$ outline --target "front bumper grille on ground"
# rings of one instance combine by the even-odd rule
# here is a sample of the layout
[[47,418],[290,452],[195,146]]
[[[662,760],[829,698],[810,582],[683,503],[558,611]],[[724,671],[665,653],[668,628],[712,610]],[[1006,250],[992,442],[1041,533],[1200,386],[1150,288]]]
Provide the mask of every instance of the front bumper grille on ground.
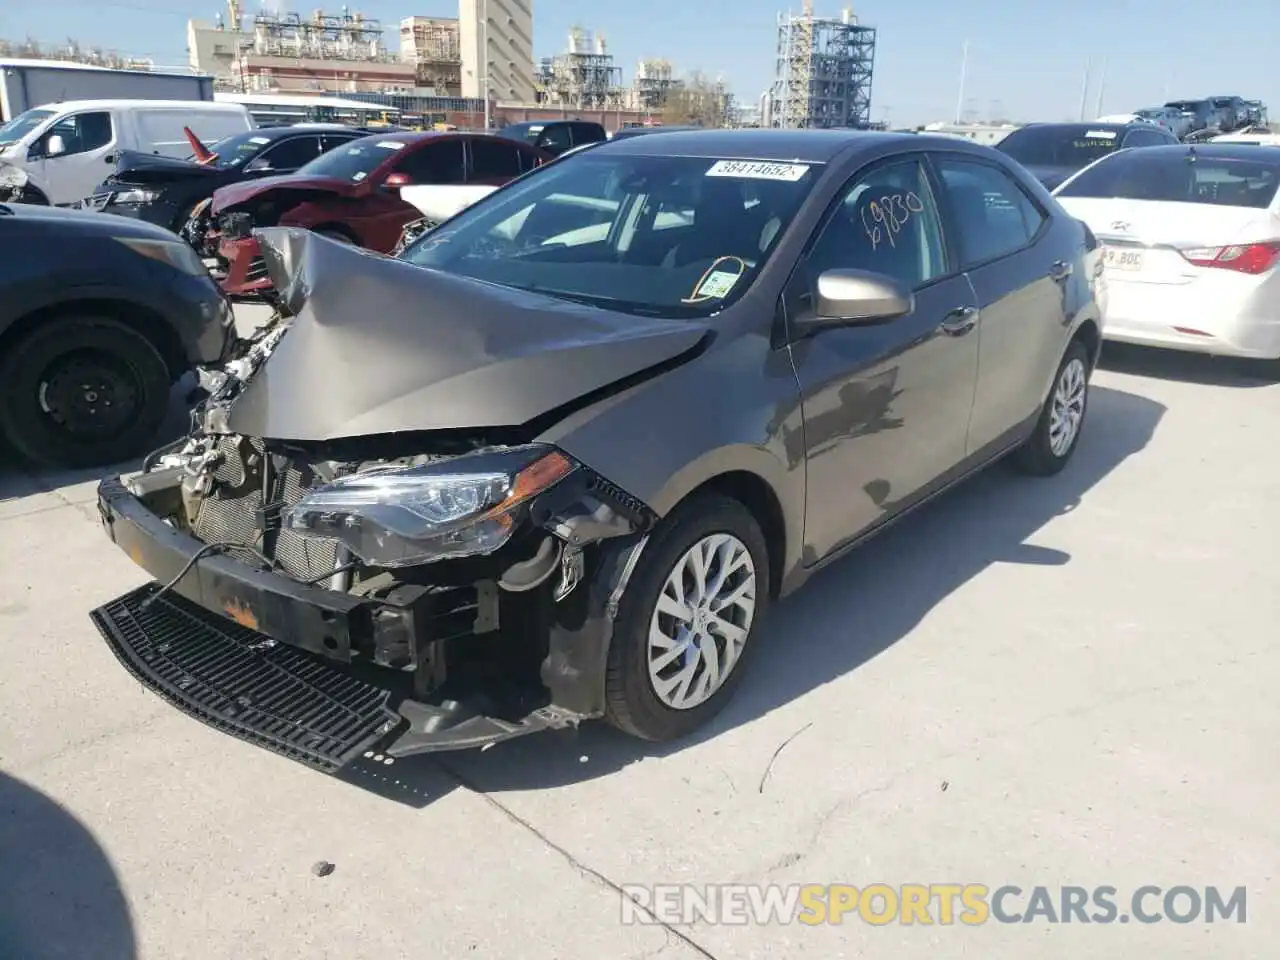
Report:
[[358,680],[320,660],[211,614],[177,595],[165,594],[148,606],[144,603],[160,588],[151,583],[94,611],[91,617],[116,656],[132,674],[179,709],[209,725],[327,773],[336,772],[396,730],[405,721],[388,706],[389,691]]

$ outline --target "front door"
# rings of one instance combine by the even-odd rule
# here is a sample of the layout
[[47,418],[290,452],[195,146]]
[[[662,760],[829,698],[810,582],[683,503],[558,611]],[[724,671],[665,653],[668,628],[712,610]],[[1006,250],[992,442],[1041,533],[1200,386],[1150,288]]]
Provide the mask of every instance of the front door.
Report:
[[807,468],[806,559],[813,563],[909,504],[964,459],[967,429],[977,374],[976,299],[967,278],[950,263],[933,189],[919,159],[896,159],[864,170],[851,179],[815,238],[786,296],[789,317],[812,310],[815,278],[826,269],[853,268],[888,274],[915,291],[914,312],[880,325],[831,328],[791,344],[802,399]]
[[[37,179],[47,186],[48,200],[53,204],[70,204],[90,196],[95,188],[114,172],[118,138],[112,115],[109,111],[87,111],[67,115],[61,118],[43,135],[34,147],[38,157]],[[55,152],[50,152],[50,144],[55,145]]]

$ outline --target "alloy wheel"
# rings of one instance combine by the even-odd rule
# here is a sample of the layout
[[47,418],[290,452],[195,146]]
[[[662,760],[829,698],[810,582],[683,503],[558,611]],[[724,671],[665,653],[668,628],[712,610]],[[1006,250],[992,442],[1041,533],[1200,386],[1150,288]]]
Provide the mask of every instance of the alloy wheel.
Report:
[[1055,457],[1063,457],[1069,452],[1078,435],[1084,415],[1087,386],[1087,375],[1084,362],[1075,357],[1062,368],[1053,394],[1049,422],[1049,446]]
[[750,551],[740,539],[724,532],[705,536],[691,546],[674,565],[661,590],[651,618],[647,648],[649,678],[656,696],[665,706],[677,710],[689,710],[707,701],[723,686],[741,657],[756,611],[756,570]]

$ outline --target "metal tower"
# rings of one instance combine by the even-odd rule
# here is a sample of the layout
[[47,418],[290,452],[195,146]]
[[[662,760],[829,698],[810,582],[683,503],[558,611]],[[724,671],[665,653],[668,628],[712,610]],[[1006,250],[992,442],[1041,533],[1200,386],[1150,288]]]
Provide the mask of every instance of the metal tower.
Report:
[[816,18],[813,13],[812,0],[805,0],[801,16],[778,15],[777,71],[770,99],[771,125],[786,128],[833,127],[870,127],[871,98],[876,32],[874,28],[860,25],[848,8],[839,19]]

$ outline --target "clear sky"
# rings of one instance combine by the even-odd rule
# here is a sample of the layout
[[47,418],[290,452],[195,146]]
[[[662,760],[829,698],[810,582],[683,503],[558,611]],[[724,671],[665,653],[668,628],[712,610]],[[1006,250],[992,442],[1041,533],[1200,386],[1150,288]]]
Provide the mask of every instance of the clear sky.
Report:
[[[1233,94],[1265,100],[1280,114],[1280,0],[1113,0],[1095,5],[1043,0],[867,0],[852,7],[861,22],[879,28],[872,116],[898,126],[951,118],[956,114],[963,43],[969,42],[965,113],[978,120],[998,113],[1018,119],[1068,120],[1078,115],[1086,63],[1093,59],[1093,78],[1087,104],[1092,116],[1102,84],[1104,113],[1122,112],[1174,98]],[[549,56],[564,49],[569,28],[575,24],[604,35],[628,83],[640,57],[666,57],[680,69],[722,76],[742,101],[755,101],[773,76],[778,5],[772,0],[742,0],[702,4],[676,0],[535,0],[535,56]],[[0,37],[60,42],[67,37],[172,64],[185,62],[185,22],[190,16],[211,21],[224,4],[215,0],[0,0]],[[457,16],[456,5],[445,0],[351,0],[350,6],[392,28],[405,15]],[[840,16],[841,0],[814,0],[818,16]],[[306,14],[321,4],[284,0],[283,8]],[[261,0],[247,0],[251,14]]]

